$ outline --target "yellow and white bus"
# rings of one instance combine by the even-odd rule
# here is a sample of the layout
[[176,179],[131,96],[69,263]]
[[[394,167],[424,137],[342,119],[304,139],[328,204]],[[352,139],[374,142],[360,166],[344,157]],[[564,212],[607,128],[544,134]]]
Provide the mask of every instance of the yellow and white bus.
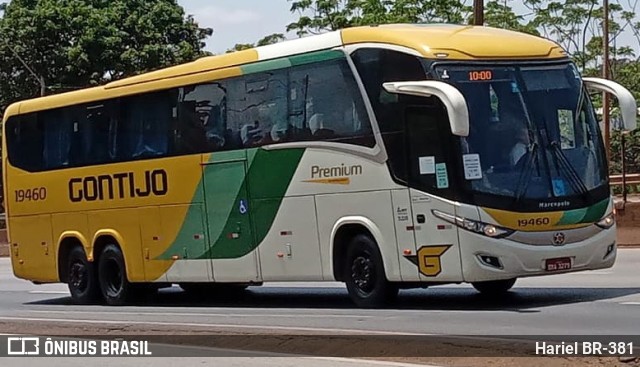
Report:
[[343,281],[357,306],[376,307],[395,297],[399,289],[468,281],[480,291],[495,294],[509,290],[517,278],[612,267],[616,257],[616,236],[604,146],[587,88],[616,94],[626,128],[635,129],[637,104],[626,88],[605,79],[583,78],[560,46],[545,39],[500,29],[450,25],[389,25],[349,29],[213,57],[117,81],[99,87],[19,102],[9,107],[4,116],[3,159],[6,205],[13,271],[17,277],[38,283],[65,282],[76,302],[102,301],[119,306],[140,290],[178,283],[187,290],[213,292],[223,286],[242,287],[277,281]]

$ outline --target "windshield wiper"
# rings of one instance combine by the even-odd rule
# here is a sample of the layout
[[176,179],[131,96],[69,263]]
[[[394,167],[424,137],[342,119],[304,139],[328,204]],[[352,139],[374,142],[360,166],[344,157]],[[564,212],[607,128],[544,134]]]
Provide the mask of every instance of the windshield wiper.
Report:
[[534,161],[536,157],[538,146],[537,142],[535,140],[529,145],[528,154],[526,165],[523,170],[520,174],[517,187],[515,194],[515,202],[518,203],[522,198],[526,192],[528,185],[530,181],[531,173],[534,167]]
[[583,195],[587,193],[588,189],[579,175],[563,153],[559,143],[557,141],[553,141],[549,144],[552,150],[558,161],[565,169],[568,173],[570,181],[580,194]]

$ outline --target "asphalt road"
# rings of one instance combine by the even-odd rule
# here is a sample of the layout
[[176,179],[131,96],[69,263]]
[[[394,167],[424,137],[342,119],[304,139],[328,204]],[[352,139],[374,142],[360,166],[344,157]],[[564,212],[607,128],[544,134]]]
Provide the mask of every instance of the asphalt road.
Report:
[[[611,269],[524,279],[519,279],[511,293],[503,299],[491,299],[481,296],[468,285],[439,286],[427,289],[401,291],[397,304],[385,309],[365,310],[352,307],[342,283],[274,283],[252,288],[237,297],[217,299],[191,299],[177,287],[164,290],[144,304],[123,307],[79,306],[71,304],[65,284],[36,285],[14,278],[8,259],[0,259],[0,322],[18,322],[27,324],[50,323],[82,326],[120,324],[174,328],[209,328],[261,333],[265,332],[337,334],[343,333],[385,335],[417,334],[473,335],[490,337],[509,335],[640,335],[640,249],[620,249],[616,266]],[[304,365],[323,366],[349,365],[357,362],[314,359]],[[239,360],[235,359],[226,365],[235,365]]]

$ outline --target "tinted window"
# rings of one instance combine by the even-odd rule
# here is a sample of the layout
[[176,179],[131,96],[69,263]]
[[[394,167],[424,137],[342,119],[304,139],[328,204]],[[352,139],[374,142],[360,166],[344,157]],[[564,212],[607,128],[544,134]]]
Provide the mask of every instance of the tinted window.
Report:
[[268,73],[254,74],[241,78],[230,80],[228,84],[229,97],[228,120],[229,126],[239,139],[242,148],[247,148],[286,141],[288,130],[287,115],[288,97],[287,99],[288,77],[288,70],[278,70]]
[[320,64],[313,64],[291,69],[291,123],[298,131],[309,134],[311,139],[341,142],[371,147],[375,145],[371,127],[356,82],[345,60],[341,60]]
[[286,142],[317,140],[329,141],[373,147],[375,142],[359,90],[346,59],[321,62],[196,85],[51,110],[9,119],[7,130],[10,160],[15,166],[33,171],[227,150],[239,149]]
[[389,157],[389,165],[394,176],[401,181],[406,182],[407,178],[406,156],[405,145],[406,140],[404,123],[405,109],[408,105],[431,105],[435,102],[427,98],[393,94],[388,93],[383,87],[384,82],[425,80],[426,76],[425,71],[418,57],[394,51],[379,49],[359,49],[351,55],[361,77],[375,113],[379,126]]
[[11,164],[15,166],[26,170],[33,171],[40,169],[43,164],[43,131],[37,119],[36,113],[20,116],[14,116],[8,119],[5,131],[7,135],[8,155]]
[[173,113],[177,98],[172,98],[174,94],[167,91],[126,98],[121,105],[123,110],[118,129],[118,137],[115,148],[117,156],[120,160],[137,159],[166,156],[170,153],[170,147]]
[[457,167],[453,166],[454,159],[453,154],[454,150],[446,148],[453,146],[452,138],[447,123],[446,111],[442,106],[432,107],[418,106],[420,107],[406,107],[405,112],[405,117],[407,128],[407,142],[409,170],[409,186],[446,197],[453,197],[454,193],[452,189]]
[[235,149],[239,147],[236,140],[227,124],[227,89],[224,83],[212,83],[181,88],[179,92],[177,113],[178,117],[177,126],[174,137],[175,143],[176,154],[190,154]]

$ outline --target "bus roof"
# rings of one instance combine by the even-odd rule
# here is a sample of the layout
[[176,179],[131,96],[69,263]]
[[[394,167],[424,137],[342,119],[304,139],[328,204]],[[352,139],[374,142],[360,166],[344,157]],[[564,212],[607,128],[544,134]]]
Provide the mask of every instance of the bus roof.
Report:
[[[414,25],[410,24],[355,27],[242,51],[214,56],[204,57],[192,62],[142,74],[113,82],[101,86],[23,101],[10,106],[5,113],[5,120],[9,115],[19,114],[112,98],[157,89],[170,88],[182,84],[197,83],[206,80],[242,75],[247,73],[247,65],[262,61],[277,59],[343,46],[359,44],[383,44],[406,48],[424,57],[451,60],[548,59],[567,58],[566,54],[558,44],[544,38],[517,32],[488,27],[441,24]],[[277,68],[279,63],[274,63],[272,68]]]

